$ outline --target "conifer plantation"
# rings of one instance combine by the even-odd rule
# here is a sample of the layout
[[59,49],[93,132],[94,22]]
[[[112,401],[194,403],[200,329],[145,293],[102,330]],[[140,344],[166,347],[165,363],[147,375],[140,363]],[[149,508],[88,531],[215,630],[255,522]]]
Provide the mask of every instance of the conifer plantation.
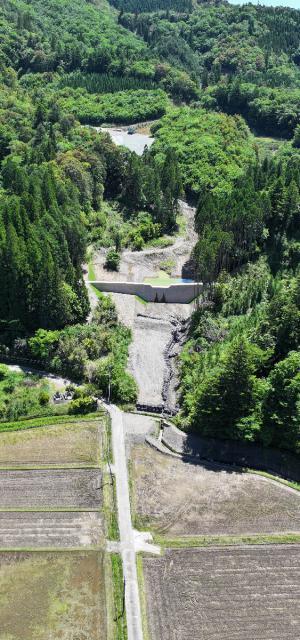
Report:
[[[112,380],[114,400],[136,401],[136,383],[125,371],[131,334],[119,323],[113,303],[101,297],[91,325],[85,324],[91,309],[82,270],[92,248],[107,250],[106,269],[118,271],[123,249],[140,250],[170,242],[179,229],[180,197],[195,205],[196,242],[191,255],[194,277],[205,284],[204,301],[194,313],[179,361],[179,425],[207,436],[242,440],[299,452],[300,363],[299,358],[300,324],[300,109],[300,12],[290,9],[248,5],[234,6],[222,1],[160,0],[73,0],[3,0],[0,10],[1,43],[0,48],[0,334],[1,352],[37,359],[47,368],[93,385],[104,394]],[[148,121],[156,143],[141,156],[114,145],[107,133],[94,131],[93,126],[133,124]]]

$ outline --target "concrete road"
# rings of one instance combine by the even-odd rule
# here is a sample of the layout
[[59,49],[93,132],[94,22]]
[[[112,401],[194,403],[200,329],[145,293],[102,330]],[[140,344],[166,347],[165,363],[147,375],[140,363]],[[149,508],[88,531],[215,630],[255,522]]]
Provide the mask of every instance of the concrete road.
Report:
[[128,477],[122,412],[113,405],[105,405],[111,417],[112,427],[112,443],[114,462],[114,470],[115,474],[118,512],[118,520],[120,536],[120,544],[123,566],[123,571],[125,583],[125,601],[127,622],[128,640],[143,640],[142,622],[136,564],[135,535],[132,527],[130,506]]

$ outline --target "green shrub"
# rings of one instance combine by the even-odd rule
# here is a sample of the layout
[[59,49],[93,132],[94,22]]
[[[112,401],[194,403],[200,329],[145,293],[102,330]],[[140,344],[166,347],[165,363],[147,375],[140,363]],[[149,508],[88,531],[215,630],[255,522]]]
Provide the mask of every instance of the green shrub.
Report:
[[80,414],[87,414],[93,412],[97,410],[97,402],[94,398],[87,396],[83,396],[72,401],[69,406],[69,414],[73,415]]
[[5,365],[0,364],[0,381],[4,380],[4,379],[7,375],[9,371],[9,368]]
[[48,404],[50,399],[50,396],[48,392],[44,390],[42,390],[39,395],[39,402],[41,406],[44,406]]
[[105,267],[109,270],[114,271],[118,271],[120,263],[120,254],[116,251],[114,249],[110,249],[107,254],[106,258]]

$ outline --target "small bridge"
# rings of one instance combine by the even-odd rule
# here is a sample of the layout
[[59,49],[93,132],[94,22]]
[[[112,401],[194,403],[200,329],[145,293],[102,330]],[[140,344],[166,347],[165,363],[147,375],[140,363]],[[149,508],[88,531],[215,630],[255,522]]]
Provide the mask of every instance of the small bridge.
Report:
[[153,284],[144,283],[96,281],[89,281],[89,284],[93,286],[101,292],[117,293],[138,296],[147,302],[162,303],[177,303],[186,304],[190,303],[198,297],[203,292],[203,283],[199,282],[185,283],[179,283],[161,286]]

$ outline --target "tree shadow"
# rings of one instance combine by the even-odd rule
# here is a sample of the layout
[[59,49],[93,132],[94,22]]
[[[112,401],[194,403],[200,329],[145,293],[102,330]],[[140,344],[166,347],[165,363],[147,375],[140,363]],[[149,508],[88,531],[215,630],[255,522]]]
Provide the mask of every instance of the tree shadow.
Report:
[[243,473],[250,469],[262,471],[279,476],[287,480],[291,480],[296,482],[300,482],[300,462],[299,457],[289,452],[264,447],[255,443],[247,443],[236,440],[229,440],[203,437],[193,433],[186,433],[182,435],[180,450],[183,462],[195,464],[217,472],[221,470],[231,473],[238,472]]

